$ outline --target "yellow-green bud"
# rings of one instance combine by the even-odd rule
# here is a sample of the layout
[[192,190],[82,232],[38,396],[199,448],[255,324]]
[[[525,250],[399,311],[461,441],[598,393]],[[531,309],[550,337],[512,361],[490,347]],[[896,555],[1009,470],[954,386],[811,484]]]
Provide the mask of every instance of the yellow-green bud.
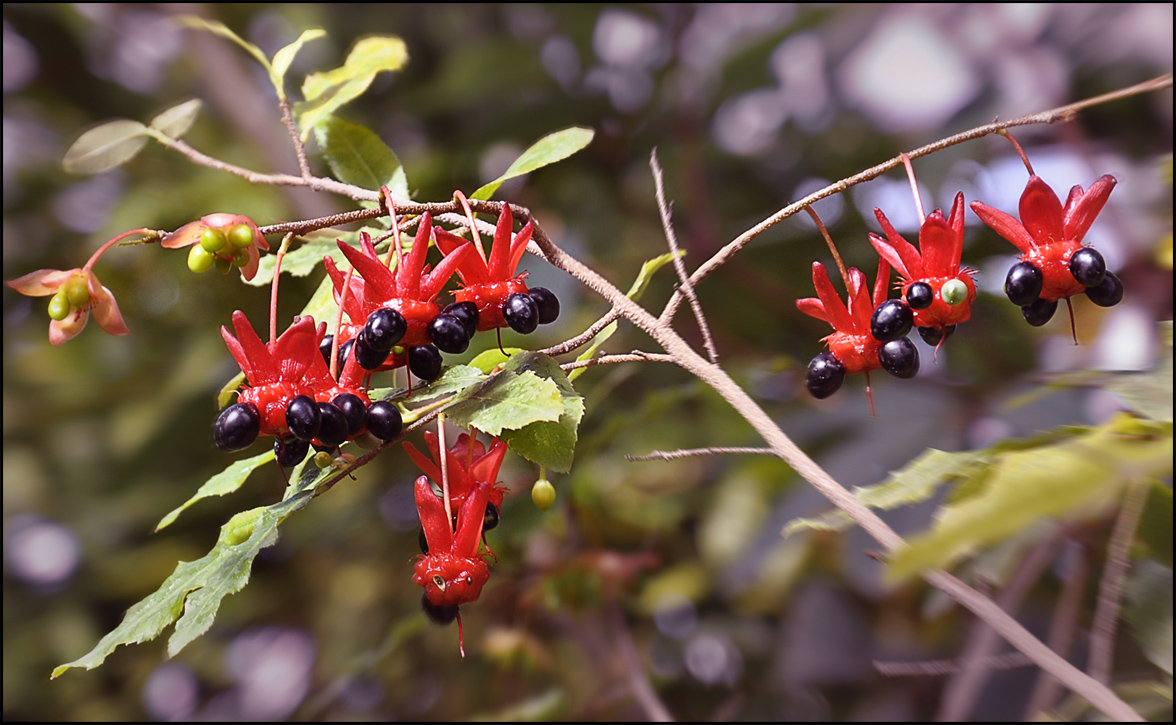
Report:
[[215,257],[213,253],[209,251],[200,244],[191,246],[187,263],[190,270],[195,273],[202,273],[211,269],[215,262]]
[[252,227],[243,223],[235,225],[228,230],[228,241],[236,248],[241,249],[250,246],[254,240],[254,233]]
[[89,303],[90,299],[90,294],[87,277],[81,275],[75,275],[65,282],[62,288],[70,305],[74,307],[82,307]]
[[549,508],[554,504],[556,496],[556,492],[552,483],[547,478],[541,478],[536,481],[532,488],[531,495],[533,503],[541,510],[545,510]]
[[48,312],[51,319],[58,321],[64,320],[69,314],[72,308],[63,290],[59,290],[50,300],[48,307]]
[[211,253],[217,253],[228,244],[228,238],[222,230],[214,228],[208,228],[202,234],[200,240],[200,246],[207,251]]

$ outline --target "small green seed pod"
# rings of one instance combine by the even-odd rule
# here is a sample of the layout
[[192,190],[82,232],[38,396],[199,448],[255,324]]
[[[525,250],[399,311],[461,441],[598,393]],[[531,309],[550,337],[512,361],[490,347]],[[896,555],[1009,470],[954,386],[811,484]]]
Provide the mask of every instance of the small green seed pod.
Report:
[[73,307],[82,307],[89,303],[90,299],[90,292],[87,279],[85,276],[76,275],[67,280],[61,289],[64,292],[69,303]]
[[242,249],[251,245],[254,240],[254,233],[252,228],[247,224],[236,224],[228,230],[228,239],[232,246],[238,249]]
[[532,487],[531,495],[533,503],[541,510],[545,510],[549,508],[554,504],[556,496],[556,492],[552,483],[547,478],[539,478]]
[[187,262],[189,269],[195,273],[202,273],[207,271],[212,268],[216,260],[214,254],[206,249],[201,245],[193,245],[190,250]]
[[968,293],[967,285],[962,281],[958,279],[953,279],[944,283],[941,289],[941,297],[946,304],[953,306],[961,304],[967,299]]
[[214,253],[218,252],[228,244],[228,238],[222,230],[213,228],[208,228],[202,234],[200,240],[200,246],[210,253]]
[[50,300],[48,307],[48,312],[51,319],[58,321],[63,321],[68,316],[72,309],[64,290],[59,290]]

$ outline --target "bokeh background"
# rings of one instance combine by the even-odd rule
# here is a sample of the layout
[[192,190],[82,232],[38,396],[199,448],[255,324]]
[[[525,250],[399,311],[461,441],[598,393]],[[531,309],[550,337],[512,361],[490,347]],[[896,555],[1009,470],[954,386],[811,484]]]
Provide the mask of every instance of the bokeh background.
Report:
[[[5,720],[646,719],[656,712],[640,694],[650,685],[675,719],[933,719],[945,677],[884,678],[871,663],[952,658],[972,619],[918,584],[887,590],[863,534],[780,536],[784,523],[828,506],[779,461],[748,456],[629,463],[626,454],[709,445],[757,445],[755,434],[710,391],[672,366],[597,367],[576,381],[587,402],[572,474],[553,476],[558,505],[540,513],[526,495],[538,472],[511,457],[502,474],[511,491],[491,540],[499,559],[481,601],[464,608],[466,660],[458,658],[455,629],[427,624],[409,576],[418,541],[407,458],[387,454],[286,522],[279,543],[258,557],[247,589],[226,599],[212,630],[169,661],[163,639],[117,650],[101,668],[48,679],[52,667],[82,655],[182,561],[202,557],[233,512],[275,501],[284,485],[276,469],[259,470],[237,494],[196,504],[160,535],[153,526],[231,460],[210,444],[215,392],[236,370],[217,332],[235,308],[264,320],[269,294],[228,277],[190,275],[183,254],[135,247],[111,251],[96,270],[118,298],[132,335],[114,339],[93,325],[62,349],[47,344],[45,304],[4,290],[3,706]],[[648,160],[656,148],[688,266],[813,189],[956,131],[1106,92],[1172,71],[1171,4],[875,5],[850,4],[449,5],[445,4],[3,5],[3,278],[39,269],[78,267],[104,239],[136,226],[170,229],[205,213],[234,210],[266,224],[347,209],[346,200],[291,189],[251,186],[152,146],[125,167],[90,178],[67,175],[61,154],[88,127],[115,116],[143,120],[191,96],[207,102],[187,141],[211,155],[263,172],[296,170],[265,76],[236,45],[176,25],[181,13],[221,20],[271,55],[310,27],[329,32],[301,52],[288,78],[340,65],[353,41],[372,32],[403,36],[411,58],[403,72],[384,75],[342,115],[377,131],[402,159],[416,200],[442,200],[494,178],[534,139],[573,124],[596,129],[594,143],[571,159],[504,186],[496,196],[531,207],[555,240],[625,289],[644,260],[665,252]],[[1062,312],[1045,328],[1030,328],[999,291],[1014,249],[968,214],[964,261],[979,270],[981,293],[971,320],[937,356],[920,341],[923,369],[913,382],[873,377],[878,416],[871,419],[861,380],[819,403],[803,392],[803,370],[828,328],[796,311],[794,299],[811,295],[810,261],[830,257],[810,221],[797,217],[767,232],[697,290],[725,365],[799,444],[847,486],[872,485],[928,447],[959,450],[1064,424],[1101,422],[1121,405],[1098,387],[1040,391],[1043,372],[1146,369],[1155,362],[1155,321],[1171,318],[1171,90],[1095,107],[1068,124],[1016,131],[1040,175],[1060,193],[1110,172],[1120,182],[1088,237],[1128,287],[1124,302],[1108,311],[1077,300],[1077,346]],[[1014,211],[1025,171],[1004,139],[983,138],[914,162],[927,209],[949,206],[955,193]],[[878,205],[910,240],[917,225],[907,180],[899,171],[816,205],[849,265],[876,268],[866,236]],[[581,330],[606,307],[558,272],[528,257],[531,281],[556,290],[565,312],[527,343],[546,346]],[[1018,719],[1038,673],[1027,668],[994,672],[972,718]],[[1034,589],[1021,620],[1044,632],[1059,584],[1051,573]],[[887,515],[901,533],[926,527],[932,507],[924,504]],[[295,314],[317,278],[284,285],[281,314]],[[650,349],[642,335],[623,325],[608,350]],[[1148,672],[1125,636],[1117,671]],[[664,272],[646,295],[655,309],[672,288]],[[678,327],[698,340],[686,311]]]

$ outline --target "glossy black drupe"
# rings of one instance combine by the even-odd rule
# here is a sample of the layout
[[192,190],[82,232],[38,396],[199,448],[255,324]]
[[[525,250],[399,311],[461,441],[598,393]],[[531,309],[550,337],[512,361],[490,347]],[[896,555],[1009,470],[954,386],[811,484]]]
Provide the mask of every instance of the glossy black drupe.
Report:
[[514,330],[520,333],[527,334],[534,331],[537,327],[539,322],[539,313],[535,301],[528,295],[520,293],[513,293],[508,295],[502,306],[503,316],[508,325]]
[[1113,272],[1106,272],[1104,277],[1100,284],[1086,288],[1085,293],[1089,299],[1097,305],[1105,307],[1110,307],[1119,303],[1123,299],[1124,288],[1120,279]]
[[366,416],[366,424],[369,432],[377,438],[385,441],[397,438],[403,430],[402,416],[398,408],[392,403],[385,401],[376,401],[369,405]]
[[284,439],[279,438],[274,440],[274,450],[276,459],[279,465],[286,468],[291,467],[301,462],[306,455],[309,449],[309,443],[305,441],[292,436]]
[[903,337],[908,333],[913,325],[913,313],[907,303],[899,299],[888,299],[883,302],[874,310],[870,324],[871,334],[877,339],[884,342]]
[[1069,264],[1069,269],[1075,280],[1087,288],[1096,287],[1102,283],[1106,274],[1106,267],[1104,259],[1096,249],[1084,247],[1075,251],[1071,256]]
[[408,363],[410,371],[422,380],[429,381],[437,379],[441,374],[443,360],[439,351],[434,345],[428,344],[408,348]]
[[260,425],[260,416],[256,407],[251,403],[236,403],[226,408],[220,413],[213,426],[213,440],[215,445],[222,450],[229,451],[236,451],[246,448],[254,442],[258,436]]
[[442,314],[447,314],[457,318],[464,324],[467,334],[467,338],[472,338],[477,331],[477,326],[479,317],[477,306],[474,302],[468,301],[462,302],[455,302],[448,305],[442,310]]
[[806,387],[815,398],[822,399],[828,397],[838,390],[843,383],[846,373],[844,365],[831,353],[827,351],[819,354],[811,360],[808,366],[805,382]]
[[1058,301],[1049,301],[1039,298],[1030,304],[1022,306],[1022,313],[1024,318],[1030,325],[1037,326],[1041,326],[1047,323],[1055,313],[1058,305]]
[[443,352],[454,354],[460,354],[468,348],[470,339],[466,326],[462,320],[450,314],[440,314],[429,323],[428,330],[430,338],[435,346]]
[[331,402],[336,407],[344,414],[347,424],[348,438],[361,432],[365,424],[366,414],[366,406],[358,396],[348,393],[344,393],[335,397]]
[[429,620],[436,624],[443,625],[448,625],[454,621],[458,613],[458,605],[435,605],[428,601],[427,596],[422,595],[422,608]]
[[317,403],[307,395],[297,395],[287,403],[285,415],[287,425],[294,436],[303,440],[310,441],[317,435],[321,420],[321,415]]
[[560,310],[560,305],[558,299],[555,294],[548,289],[543,287],[536,287],[529,290],[530,296],[535,303],[538,311],[538,322],[541,324],[547,324],[555,321],[558,317]]
[[905,337],[887,342],[879,350],[879,359],[884,370],[900,378],[912,378],[917,374],[919,367],[919,359],[917,349],[909,339]]
[[407,322],[400,312],[392,308],[381,308],[371,313],[368,318],[363,329],[363,336],[367,345],[376,351],[382,351],[386,354],[402,339],[407,329]]
[[1037,300],[1042,288],[1043,280],[1042,272],[1029,262],[1017,262],[1008,272],[1004,286],[1004,290],[1007,296],[1013,303],[1023,307],[1031,304]]
[[924,282],[914,282],[906,289],[906,296],[907,302],[911,309],[916,310],[924,309],[930,306],[934,300],[934,291],[928,283]]
[[948,337],[955,331],[956,325],[950,325],[945,328],[929,327],[922,327],[916,328],[921,338],[929,345],[935,346]]

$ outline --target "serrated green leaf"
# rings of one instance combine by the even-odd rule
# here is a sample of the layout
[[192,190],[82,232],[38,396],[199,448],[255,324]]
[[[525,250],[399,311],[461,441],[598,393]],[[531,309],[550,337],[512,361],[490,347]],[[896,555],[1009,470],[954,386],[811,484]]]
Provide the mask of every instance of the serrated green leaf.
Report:
[[1172,464],[1171,425],[1147,422],[1124,414],[1073,438],[1034,449],[999,453],[985,473],[985,488],[967,499],[941,508],[932,531],[909,539],[907,545],[893,552],[885,574],[892,583],[928,570],[946,568],[973,550],[1011,536],[1043,518],[1071,518],[1096,514],[1117,503],[1123,484],[1138,478],[1170,475]]
[[339,181],[372,190],[387,186],[391,192],[394,200],[409,200],[408,184],[404,169],[396,155],[376,134],[366,127],[346,121],[336,116],[332,116],[315,126],[314,131],[320,147],[335,178]]
[[278,50],[274,55],[271,68],[271,80],[279,94],[279,98],[285,98],[284,89],[284,77],[293,61],[305,43],[327,36],[323,29],[310,29],[304,31],[294,42]]
[[573,388],[570,381],[556,361],[549,357],[532,353],[530,359],[520,360],[519,370],[523,368],[553,382],[558,389],[562,406],[562,411],[557,421],[537,421],[515,430],[504,431],[502,436],[511,450],[538,465],[556,472],[565,473],[570,472],[573,461],[575,446],[578,439],[578,427],[585,409],[583,398]]
[[190,129],[202,108],[202,101],[198,99],[191,100],[178,104],[158,114],[151,120],[149,125],[156,130],[171,138],[180,138]]
[[1171,677],[1173,673],[1173,570],[1152,561],[1145,560],[1134,567],[1130,574],[1125,592],[1127,604],[1124,610],[1124,617],[1144,654],[1150,661]]
[[590,143],[594,135],[594,130],[581,127],[570,127],[547,135],[530,146],[515,160],[501,176],[481,187],[468,197],[472,199],[488,200],[505,181],[531,172],[564,159],[584,148]]
[[95,174],[104,172],[117,167],[133,158],[144,146],[148,139],[148,131],[146,126],[140,122],[128,119],[119,119],[102,124],[83,133],[70,147],[65,153],[62,161],[63,167],[67,172],[79,174]]
[[[308,241],[285,254],[282,261],[282,272],[295,277],[306,277],[322,265],[324,257],[329,256],[339,265],[346,259],[333,239],[329,243],[324,241]],[[271,285],[277,258],[277,254],[269,254],[260,258],[256,275],[245,283],[259,288]]]
[[538,421],[558,421],[563,412],[563,406],[557,386],[551,381],[540,377],[529,371],[519,374],[504,371],[491,377],[477,386],[462,392],[446,410],[446,414],[460,427],[473,427],[497,438],[505,430],[514,430]]
[[264,453],[245,459],[231,463],[226,469],[207,480],[191,498],[165,516],[156,526],[155,531],[160,531],[174,522],[178,515],[199,500],[215,496],[223,496],[233,492],[242,486],[251,473],[259,467],[274,459],[274,453],[272,449]]
[[259,47],[245,40],[221,22],[216,20],[210,20],[196,16],[184,15],[177,19],[184,25],[194,29],[207,31],[233,42],[245,50],[266,69],[267,73],[273,76],[273,70],[268,60]]
[[311,129],[325,121],[339,108],[362,94],[379,72],[399,70],[408,60],[407,48],[403,40],[395,36],[374,36],[360,39],[352,49],[343,66],[329,71],[307,75],[302,88],[305,101],[295,105],[295,115],[302,132],[302,138],[304,142]]
[[119,625],[99,641],[92,650],[75,660],[54,669],[50,678],[55,678],[72,668],[92,669],[100,665],[120,645],[140,643],[154,639],[174,622],[176,626],[168,645],[168,656],[173,656],[210,627],[223,598],[240,590],[248,581],[253,560],[262,549],[273,544],[277,538],[277,527],[286,517],[306,504],[313,494],[307,491],[268,507],[257,515],[248,538],[237,544],[229,544],[240,531],[240,519],[226,524],[218,541],[211,551],[199,560],[179,563],[174,571],[157,590],[130,608]]
[[413,392],[398,400],[405,404],[411,404],[429,401],[466,390],[480,384],[486,380],[487,375],[475,367],[466,364],[452,365],[446,370],[441,377],[423,386],[414,388]]
[[[629,299],[636,301],[641,297],[656,272],[662,267],[673,260],[674,252],[668,252],[644,262],[637,277],[626,294]],[[618,325],[614,322],[606,326],[594,337],[591,345],[576,359],[581,362],[588,360],[595,356],[602,344],[614,334]],[[581,375],[587,368],[574,368],[568,376],[569,381],[573,381]],[[680,251],[676,254],[684,255],[684,251]]]

